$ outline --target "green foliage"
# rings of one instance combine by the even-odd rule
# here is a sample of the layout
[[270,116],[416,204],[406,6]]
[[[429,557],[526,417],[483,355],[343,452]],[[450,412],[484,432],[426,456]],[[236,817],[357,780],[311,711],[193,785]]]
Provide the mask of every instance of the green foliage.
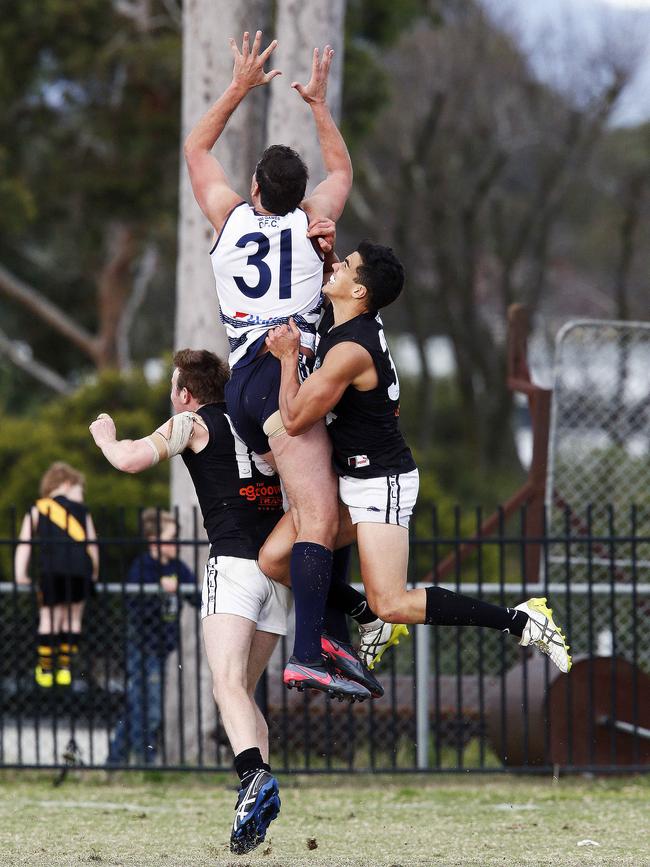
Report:
[[[171,339],[172,288],[175,263],[181,73],[181,39],[163,0],[151,0],[149,27],[141,27],[120,13],[118,4],[101,0],[26,0],[12,5],[11,12],[0,19],[0,261],[65,309],[74,310],[74,318],[91,330],[97,326],[97,280],[106,262],[113,227],[118,223],[130,227],[137,241],[155,243],[161,254],[152,292],[160,292],[169,314],[155,336],[155,345],[141,348],[135,340],[136,358],[159,353]],[[64,374],[88,361],[78,350],[20,307],[11,304],[11,333],[28,341],[37,357]]]
[[439,21],[438,7],[441,3],[422,0],[349,0],[346,9],[346,39],[342,117],[342,131],[352,154],[373,131],[376,118],[390,98],[389,78],[383,62],[382,50],[392,45],[404,30],[408,28],[419,18],[425,18],[435,23]]
[[150,506],[167,507],[169,500],[169,465],[162,464],[139,475],[120,473],[109,464],[95,445],[88,430],[89,423],[103,410],[114,416],[119,438],[139,438],[148,434],[170,415],[167,381],[151,386],[140,373],[126,377],[113,373],[105,373],[94,382],[81,387],[72,396],[52,401],[29,418],[5,417],[0,428],[0,474],[4,482],[0,493],[0,516],[6,532],[8,511],[15,506],[20,516],[37,497],[40,478],[51,463],[62,459],[86,474],[86,502],[95,515],[99,534],[102,529],[97,516],[103,511],[116,513],[123,509],[127,516],[127,530],[136,531],[137,507]]

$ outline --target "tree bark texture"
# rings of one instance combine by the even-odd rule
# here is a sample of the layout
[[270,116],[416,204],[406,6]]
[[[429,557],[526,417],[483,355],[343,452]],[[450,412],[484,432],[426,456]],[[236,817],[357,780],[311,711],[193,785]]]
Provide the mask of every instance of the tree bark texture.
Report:
[[310,172],[309,191],[324,178],[324,169],[314,125],[309,107],[290,86],[294,80],[307,84],[311,74],[313,48],[318,47],[321,52],[326,44],[330,44],[335,52],[329,78],[327,99],[334,118],[339,119],[341,103],[343,68],[345,0],[331,0],[327,3],[301,0],[277,0],[277,32],[278,46],[272,58],[272,66],[281,70],[283,74],[272,83],[269,108],[267,144],[281,144],[290,146],[300,153]]

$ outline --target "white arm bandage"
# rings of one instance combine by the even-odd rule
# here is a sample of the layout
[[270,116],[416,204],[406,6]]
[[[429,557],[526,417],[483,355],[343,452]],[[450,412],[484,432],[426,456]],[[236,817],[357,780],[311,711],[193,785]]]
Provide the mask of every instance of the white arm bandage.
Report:
[[168,422],[166,432],[156,431],[150,436],[145,439],[154,453],[153,466],[161,460],[168,459],[183,452],[192,438],[194,430],[194,422],[198,421],[204,426],[201,419],[192,412],[188,411],[173,416]]

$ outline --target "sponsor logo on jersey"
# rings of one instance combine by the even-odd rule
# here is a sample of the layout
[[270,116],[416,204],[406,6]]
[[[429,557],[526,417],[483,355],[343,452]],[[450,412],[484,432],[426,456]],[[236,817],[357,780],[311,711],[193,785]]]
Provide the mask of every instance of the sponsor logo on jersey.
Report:
[[263,318],[256,314],[253,314],[237,311],[233,318],[245,322],[250,325],[255,325],[270,326],[278,323],[276,318]]
[[352,468],[360,468],[365,467],[370,465],[370,461],[367,455],[356,455],[358,456],[348,457],[347,460],[348,465]]
[[249,502],[256,502],[258,509],[263,510],[277,509],[282,507],[282,494],[280,485],[272,485],[261,482],[257,482],[244,486],[242,486],[239,491],[240,496],[244,497]]

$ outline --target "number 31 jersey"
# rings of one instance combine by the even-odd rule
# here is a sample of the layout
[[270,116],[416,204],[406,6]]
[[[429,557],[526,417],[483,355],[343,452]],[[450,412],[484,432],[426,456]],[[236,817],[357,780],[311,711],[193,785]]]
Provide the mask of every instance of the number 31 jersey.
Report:
[[305,211],[299,208],[283,216],[261,214],[246,202],[242,202],[231,211],[210,253],[222,318],[230,345],[229,363],[231,368],[252,358],[269,328],[286,323],[292,315],[302,334],[302,345],[314,349],[316,325],[321,309],[321,293],[323,262],[307,235],[308,219]]

